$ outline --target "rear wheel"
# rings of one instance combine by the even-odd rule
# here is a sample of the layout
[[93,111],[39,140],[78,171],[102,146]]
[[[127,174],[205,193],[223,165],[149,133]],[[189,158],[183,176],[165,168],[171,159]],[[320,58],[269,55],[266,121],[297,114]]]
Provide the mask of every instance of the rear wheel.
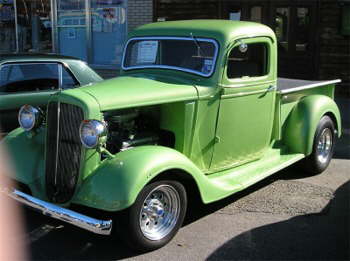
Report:
[[315,134],[312,153],[306,158],[301,162],[303,169],[312,174],[317,174],[323,172],[328,166],[332,157],[334,152],[335,134],[335,129],[334,124],[331,118],[327,115],[322,117],[319,123]]
[[127,210],[123,214],[120,221],[120,230],[130,247],[140,251],[148,251],[160,248],[169,242],[175,235],[182,225],[186,212],[187,202],[186,191],[182,184],[176,181],[169,180],[167,181],[160,181],[149,184],[139,194],[133,206],[132,206]]

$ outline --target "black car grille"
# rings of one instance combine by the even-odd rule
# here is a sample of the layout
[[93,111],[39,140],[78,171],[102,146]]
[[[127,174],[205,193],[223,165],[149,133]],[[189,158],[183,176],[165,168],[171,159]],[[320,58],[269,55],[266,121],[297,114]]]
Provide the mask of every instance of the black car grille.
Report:
[[64,203],[70,200],[74,193],[79,177],[82,148],[79,135],[79,126],[84,117],[82,109],[74,105],[63,103],[52,102],[48,105],[47,114],[46,162],[45,174],[46,176],[46,192],[48,197],[52,202],[59,203]]

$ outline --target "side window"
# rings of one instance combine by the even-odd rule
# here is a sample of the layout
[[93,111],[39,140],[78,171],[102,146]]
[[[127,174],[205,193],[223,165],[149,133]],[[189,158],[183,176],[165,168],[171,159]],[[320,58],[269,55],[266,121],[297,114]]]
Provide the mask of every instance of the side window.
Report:
[[68,89],[73,88],[79,85],[79,84],[71,73],[64,67],[62,69],[62,89]]
[[51,90],[58,89],[59,84],[58,77],[58,64],[50,63],[25,63],[21,64],[6,64],[0,67],[0,92],[10,93],[21,92],[29,92],[47,90]]
[[231,51],[229,55],[227,67],[227,77],[233,79],[231,78],[252,77],[256,77],[263,76],[268,74],[268,49],[266,43],[253,43],[247,45],[243,44],[235,47]]

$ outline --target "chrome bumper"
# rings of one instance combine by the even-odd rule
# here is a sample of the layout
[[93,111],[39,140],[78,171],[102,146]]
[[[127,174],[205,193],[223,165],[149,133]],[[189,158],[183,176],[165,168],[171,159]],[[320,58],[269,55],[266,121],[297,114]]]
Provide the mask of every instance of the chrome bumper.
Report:
[[98,234],[104,235],[108,235],[111,233],[112,225],[112,220],[100,220],[83,215],[68,209],[63,208],[53,204],[40,200],[29,195],[14,189],[12,191],[5,189],[4,191],[2,188],[1,192],[5,193],[10,197],[23,204],[40,212],[44,215],[63,221]]

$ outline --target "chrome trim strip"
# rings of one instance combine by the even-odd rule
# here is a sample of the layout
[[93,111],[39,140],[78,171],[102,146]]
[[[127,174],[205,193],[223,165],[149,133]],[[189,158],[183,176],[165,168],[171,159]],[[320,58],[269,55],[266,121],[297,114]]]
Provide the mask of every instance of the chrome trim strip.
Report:
[[[268,78],[263,76],[263,77],[245,78],[244,81],[245,81],[246,79],[247,83],[240,81],[241,82],[237,82],[230,84],[219,84],[218,86],[226,88],[238,88],[256,86],[266,84],[272,84],[276,83],[276,80],[263,81],[262,79],[266,78]],[[236,81],[242,79],[240,78],[236,78]]]
[[269,92],[268,89],[262,89],[264,90],[260,90],[248,92],[241,92],[233,94],[225,94],[220,97],[223,99],[225,99],[230,98],[243,96],[256,94],[265,93]]
[[300,87],[290,89],[282,90],[279,92],[282,94],[290,93],[302,90],[314,88],[331,84],[340,83],[341,81],[341,79],[335,79],[337,80],[324,81],[317,83],[307,85]]
[[60,125],[60,103],[58,100],[57,105],[57,134],[56,145],[55,166],[55,173],[54,183],[56,191],[57,193],[57,186],[58,164],[59,145]]
[[196,40],[204,42],[210,42],[214,44],[215,48],[214,59],[213,58],[214,64],[209,74],[205,74],[198,71],[188,69],[174,66],[158,65],[138,66],[126,67],[124,66],[126,53],[127,48],[130,42],[130,41],[137,40],[181,40],[194,41],[193,38],[187,37],[174,37],[168,36],[164,37],[160,36],[159,37],[155,36],[153,37],[134,37],[129,39],[126,43],[124,47],[121,68],[126,71],[128,70],[139,69],[158,69],[156,68],[165,69],[169,69],[186,72],[191,73],[205,77],[209,77],[214,73],[216,65],[219,48],[219,45],[216,40],[207,38],[197,38],[196,36]]
[[1,189],[0,191],[15,200],[23,204],[40,212],[44,215],[60,220],[73,225],[98,234],[105,235],[110,235],[112,228],[112,220],[99,220],[79,213],[41,200],[19,191],[15,189],[11,191],[7,189]]

